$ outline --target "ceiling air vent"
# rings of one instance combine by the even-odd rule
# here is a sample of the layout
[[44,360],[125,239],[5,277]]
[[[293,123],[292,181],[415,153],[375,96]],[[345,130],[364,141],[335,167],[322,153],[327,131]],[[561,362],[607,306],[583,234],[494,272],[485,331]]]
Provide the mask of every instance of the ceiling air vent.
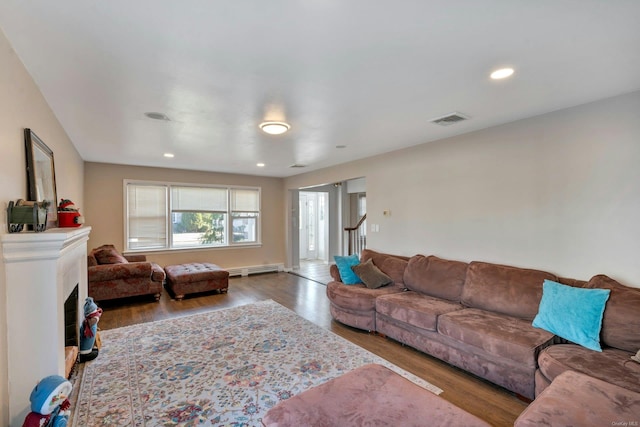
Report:
[[453,112],[443,116],[430,120],[430,122],[443,126],[449,126],[465,120],[469,119],[469,117],[461,113],[457,112]]
[[306,167],[306,165],[298,164],[295,163],[289,166],[291,168],[302,168]]

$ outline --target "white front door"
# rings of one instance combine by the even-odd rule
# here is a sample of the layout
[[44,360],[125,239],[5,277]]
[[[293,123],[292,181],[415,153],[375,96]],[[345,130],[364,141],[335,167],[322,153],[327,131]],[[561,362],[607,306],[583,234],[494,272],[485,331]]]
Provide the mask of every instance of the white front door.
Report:
[[321,259],[326,261],[327,253],[328,219],[328,193],[324,192],[299,192],[299,198],[300,212],[299,225],[300,259],[312,260]]

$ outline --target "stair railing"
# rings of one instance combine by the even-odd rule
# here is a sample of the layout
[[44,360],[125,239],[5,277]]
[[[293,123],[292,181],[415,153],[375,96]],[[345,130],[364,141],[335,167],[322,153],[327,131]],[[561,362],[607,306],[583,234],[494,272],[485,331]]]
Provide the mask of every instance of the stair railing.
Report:
[[344,230],[348,232],[348,254],[351,255],[355,253],[359,255],[366,246],[366,214],[364,214],[357,223],[354,227],[345,227]]

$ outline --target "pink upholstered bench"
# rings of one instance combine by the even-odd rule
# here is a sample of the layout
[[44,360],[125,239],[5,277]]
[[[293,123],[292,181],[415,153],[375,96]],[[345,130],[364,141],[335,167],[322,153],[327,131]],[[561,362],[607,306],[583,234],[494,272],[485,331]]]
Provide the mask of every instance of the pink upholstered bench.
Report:
[[263,425],[267,427],[298,427],[309,426],[318,427],[341,426],[401,426],[405,427],[416,426],[447,427],[451,426],[488,427],[487,423],[459,408],[427,390],[422,388],[382,365],[369,364],[280,402],[266,413],[262,420]]
[[166,283],[167,288],[174,294],[176,300],[181,300],[185,295],[202,292],[217,290],[222,293],[226,293],[228,289],[228,282],[229,272],[214,264],[208,263],[187,263],[189,264],[172,265],[164,267],[167,276]]

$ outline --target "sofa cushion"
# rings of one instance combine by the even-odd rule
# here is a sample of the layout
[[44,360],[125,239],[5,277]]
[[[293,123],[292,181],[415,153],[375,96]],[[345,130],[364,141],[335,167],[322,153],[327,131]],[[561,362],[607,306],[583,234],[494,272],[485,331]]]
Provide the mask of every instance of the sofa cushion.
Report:
[[387,275],[397,284],[404,286],[403,278],[405,269],[408,264],[408,261],[393,257],[389,257],[384,260],[381,266],[379,266],[380,270]]
[[604,289],[609,289],[611,293],[605,309],[602,325],[601,338],[601,342],[605,345],[628,351],[634,353],[640,349],[640,288],[632,288],[623,285],[605,275],[596,275],[588,282],[587,287],[593,289],[597,288]]
[[391,257],[406,261],[410,260],[410,257],[399,255],[389,254],[376,251],[372,249],[363,249],[361,256],[361,261],[365,261],[369,259],[372,259],[375,265],[379,267],[383,262],[386,258]]
[[403,278],[405,286],[409,289],[418,292],[452,301],[459,301],[464,283],[468,264],[463,262],[457,261],[447,260],[433,256],[426,257],[422,255],[416,255],[409,259]]
[[537,313],[542,295],[542,286],[545,279],[557,281],[557,277],[549,272],[481,262],[473,262],[469,264],[462,294],[462,303],[470,307],[476,308],[526,319],[531,321]]
[[463,309],[462,305],[458,303],[432,297],[412,291],[403,292],[403,293],[381,296],[376,299],[376,312],[394,319],[419,328],[432,331],[436,331],[437,327],[437,319],[441,314]]
[[640,394],[594,378],[576,372],[568,371],[561,375],[545,390],[523,411],[514,423],[514,427],[563,426],[630,426],[637,425],[640,413]]
[[339,307],[351,310],[360,311],[371,311],[375,310],[375,301],[378,296],[389,294],[403,292],[401,287],[394,285],[387,286],[375,289],[369,289],[364,284],[346,285],[340,282],[332,281],[327,284],[327,295],[330,301]]
[[543,285],[543,294],[538,313],[531,324],[535,327],[542,328],[563,338],[592,350],[601,351],[600,340],[600,333],[605,306],[610,293],[609,289],[593,289],[577,288],[546,280]]
[[640,393],[640,364],[630,359],[631,353],[622,350],[611,348],[604,348],[602,352],[595,352],[574,344],[558,344],[544,349],[540,354],[538,359],[539,369],[546,378],[552,381],[563,372],[570,370],[576,371]]
[[480,348],[490,354],[501,357],[510,359],[530,367],[535,367],[538,354],[541,349],[552,343],[554,335],[546,331],[532,327],[529,321],[505,315],[472,308],[465,309],[444,314],[439,317],[437,330],[441,334],[468,345]]
[[359,277],[353,271],[351,267],[359,264],[360,260],[356,254],[348,256],[334,256],[334,260],[339,271],[342,283],[347,285],[351,285],[355,284],[362,283]]
[[371,259],[368,260],[357,265],[351,267],[352,271],[357,275],[367,288],[374,289],[391,284],[393,280],[374,265]]
[[128,263],[127,259],[120,254],[115,248],[111,247],[104,247],[94,251],[93,255],[96,259],[99,265],[110,264],[123,264]]
[[130,262],[147,262],[146,255],[140,254],[130,254],[128,255],[124,255],[125,258]]
[[151,263],[127,263],[125,264],[100,265],[88,268],[88,281],[91,282],[114,281],[119,280],[132,280],[145,279],[141,282],[149,281],[151,279],[153,272],[153,267]]
[[408,262],[409,258],[407,257],[385,254],[368,249],[364,249],[361,255],[361,261],[364,262],[372,258],[373,263],[384,273],[392,279],[394,283],[404,286],[403,280],[404,272]]
[[99,265],[95,257],[92,252],[88,254],[87,259],[87,267],[90,267]]
[[582,288],[586,287],[586,286],[588,282],[583,280],[574,279],[572,278],[558,277],[557,282],[563,284],[568,285],[574,287]]

